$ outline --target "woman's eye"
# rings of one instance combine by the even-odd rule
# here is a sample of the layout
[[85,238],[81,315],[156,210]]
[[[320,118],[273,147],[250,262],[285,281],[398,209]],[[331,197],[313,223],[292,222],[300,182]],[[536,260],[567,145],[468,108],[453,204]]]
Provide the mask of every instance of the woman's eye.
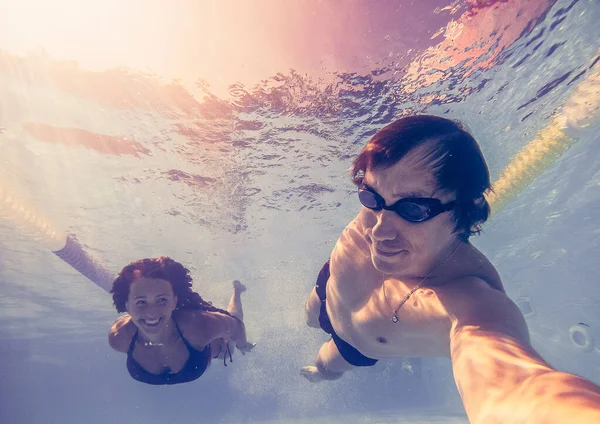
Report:
[[167,299],[163,298],[159,299],[158,303],[160,304],[164,304],[167,303]]
[[137,306],[141,306],[145,305],[146,302],[145,301],[141,301],[141,300],[137,302],[136,303]]

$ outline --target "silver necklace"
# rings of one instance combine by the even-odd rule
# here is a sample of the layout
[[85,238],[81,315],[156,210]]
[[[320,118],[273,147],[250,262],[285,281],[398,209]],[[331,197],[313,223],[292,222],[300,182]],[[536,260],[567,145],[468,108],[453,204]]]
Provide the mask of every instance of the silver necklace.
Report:
[[166,345],[171,343],[176,335],[172,334],[170,337],[170,339],[164,342],[154,342],[150,340],[140,340],[140,338],[138,335],[138,342],[142,343],[145,347],[155,347],[166,346]]
[[[460,241],[456,247],[452,252],[421,280],[417,285],[406,294],[398,306],[398,307],[393,310],[393,314],[391,320],[394,324],[399,322],[399,318],[397,314],[401,308],[409,299],[414,292],[420,288],[421,288],[426,279],[445,263],[449,260],[452,255],[457,251],[461,244]],[[385,277],[382,282],[382,286],[384,298],[388,306],[392,308],[387,298],[385,290]]]
[[144,346],[147,347],[163,346],[167,343],[163,342],[154,342],[150,340],[144,340],[139,336],[138,335],[137,341]]

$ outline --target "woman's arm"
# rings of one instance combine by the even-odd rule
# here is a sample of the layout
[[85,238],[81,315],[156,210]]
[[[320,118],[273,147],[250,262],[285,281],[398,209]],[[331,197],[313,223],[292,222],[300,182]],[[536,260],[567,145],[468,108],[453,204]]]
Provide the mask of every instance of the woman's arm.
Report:
[[119,317],[113,324],[109,332],[109,343],[112,348],[117,351],[126,353],[128,350],[136,330],[136,326],[132,321],[130,316],[127,314]]
[[248,344],[245,327],[242,321],[234,317],[220,313],[212,313],[211,316],[210,328],[212,329],[212,340],[221,338],[228,339],[234,342],[238,348],[242,350]]
[[248,351],[251,344],[247,342],[245,327],[242,321],[229,315],[218,312],[208,311],[182,311],[183,322],[185,321],[184,335],[194,344],[201,345],[206,345],[217,339],[222,339],[231,340],[243,352]]
[[470,422],[474,424],[516,423],[531,424],[546,424],[575,422],[579,424],[600,423],[600,387],[580,377],[555,370],[540,357],[530,344],[527,326],[519,309],[506,295],[489,287],[484,281],[473,278],[457,284],[457,288],[443,300],[455,320],[450,337],[451,356],[454,376]]

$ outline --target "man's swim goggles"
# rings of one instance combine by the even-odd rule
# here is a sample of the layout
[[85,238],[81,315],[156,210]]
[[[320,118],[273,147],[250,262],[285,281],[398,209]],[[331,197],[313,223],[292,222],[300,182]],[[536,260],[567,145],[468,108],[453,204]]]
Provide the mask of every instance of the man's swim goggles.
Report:
[[371,210],[378,211],[382,209],[392,211],[407,221],[417,223],[429,220],[442,213],[449,211],[455,207],[455,201],[451,201],[443,205],[439,199],[431,198],[407,198],[401,199],[389,206],[385,206],[385,201],[381,195],[363,183],[359,185],[358,190],[359,199],[362,205]]

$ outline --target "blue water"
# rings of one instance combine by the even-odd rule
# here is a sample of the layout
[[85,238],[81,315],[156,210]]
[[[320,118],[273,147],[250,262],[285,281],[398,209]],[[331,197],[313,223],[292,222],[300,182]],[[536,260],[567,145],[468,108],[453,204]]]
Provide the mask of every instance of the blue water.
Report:
[[[323,79],[284,69],[252,88],[232,81],[229,97],[204,92],[197,86],[173,87],[163,80],[132,70],[93,72],[38,53],[22,57],[0,49],[0,184],[66,234],[74,234],[88,252],[114,273],[134,259],[168,254],[191,269],[195,289],[219,306],[227,305],[231,279],[241,279],[249,289],[242,297],[249,338],[258,343],[254,351],[225,368],[216,361],[199,381],[175,387],[149,387],[132,380],[125,371],[125,358],[108,348],[107,332],[116,315],[108,295],[50,252],[60,246],[37,233],[0,198],[0,423],[210,422],[331,423],[467,423],[447,358],[382,361],[374,367],[353,371],[338,381],[312,385],[299,376],[300,367],[311,363],[325,335],[304,325],[304,302],[320,268],[341,231],[359,210],[347,171],[353,158],[376,130],[404,113],[427,112],[463,120],[480,142],[494,181],[516,154],[556,117],[582,81],[598,67],[600,6],[596,0],[556,1],[536,12],[520,11],[513,1],[493,3],[471,12],[501,21],[496,40],[472,58],[442,69],[456,54],[450,38],[439,66],[410,73],[418,63],[425,64],[442,40],[431,34],[468,11],[460,2],[435,2],[430,11],[451,4],[459,8],[455,14],[431,13],[430,32],[415,36],[413,52],[376,61],[357,73],[331,72]],[[597,108],[590,111],[590,125],[573,133],[573,146],[545,166],[538,177],[497,212],[473,241],[495,264],[511,297],[523,307],[535,347],[554,366],[600,383],[600,352],[584,351],[569,340],[569,328],[583,322],[600,339],[598,249],[600,245],[600,158]],[[402,2],[381,3],[373,12],[373,29],[394,7]],[[511,36],[511,29],[523,14],[530,24]],[[59,132],[48,128],[81,128],[87,133]],[[94,134],[127,138],[118,142],[95,138]],[[469,51],[476,50],[486,39],[474,39]],[[84,90],[81,81],[101,90]]]

